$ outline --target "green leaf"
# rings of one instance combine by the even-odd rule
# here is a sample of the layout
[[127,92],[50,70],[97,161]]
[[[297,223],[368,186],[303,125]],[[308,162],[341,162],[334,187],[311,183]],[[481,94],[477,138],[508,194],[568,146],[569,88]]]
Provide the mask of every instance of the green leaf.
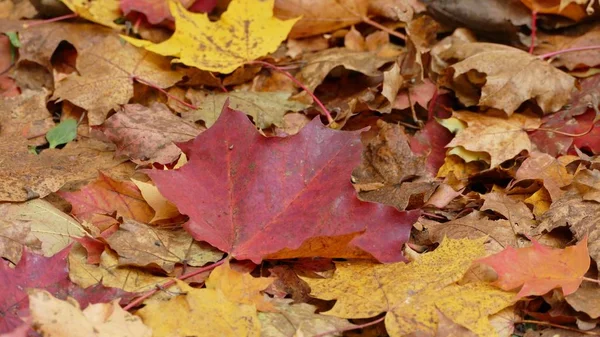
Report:
[[20,48],[21,46],[21,44],[17,34],[17,32],[14,32],[10,31],[12,32],[7,32],[5,33],[7,37],[8,37],[12,46],[16,48]]
[[67,119],[57,125],[53,128],[46,134],[46,138],[50,144],[50,148],[56,148],[56,146],[67,143],[75,139],[77,135],[77,121],[73,119]]

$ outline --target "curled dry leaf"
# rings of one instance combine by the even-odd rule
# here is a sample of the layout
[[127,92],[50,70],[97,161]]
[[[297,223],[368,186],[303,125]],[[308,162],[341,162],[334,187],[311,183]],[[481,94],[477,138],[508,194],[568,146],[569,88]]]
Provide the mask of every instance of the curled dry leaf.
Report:
[[533,98],[545,114],[557,111],[567,103],[575,86],[575,78],[557,69],[537,57],[515,48],[497,44],[476,42],[474,43],[458,43],[441,52],[438,56],[447,62],[451,63],[447,72],[446,85],[454,90],[462,103],[468,106],[475,105],[500,109],[510,115],[524,102]]
[[[309,55],[304,58],[306,64],[299,73],[298,78],[311,92],[322,82],[332,69],[338,66],[342,66],[347,69],[360,72],[368,76],[377,76],[383,74],[377,69],[386,63],[393,61],[397,57],[389,57],[383,58],[377,57],[373,52],[358,52],[343,48],[332,48]],[[296,96],[309,98],[304,92]]]
[[485,152],[491,155],[491,168],[495,167],[505,161],[511,159],[524,150],[531,151],[531,143],[525,130],[538,127],[540,123],[539,119],[520,114],[515,114],[507,118],[496,117],[464,111],[454,111],[453,117],[467,124],[466,128],[458,131],[455,137],[446,147],[455,147],[459,146],[469,151],[478,152]]
[[369,0],[276,0],[275,5],[274,12],[277,17],[284,19],[289,19],[301,17],[299,21],[295,23],[289,34],[289,38],[301,38],[330,32],[361,22],[363,17],[366,16],[369,4]]

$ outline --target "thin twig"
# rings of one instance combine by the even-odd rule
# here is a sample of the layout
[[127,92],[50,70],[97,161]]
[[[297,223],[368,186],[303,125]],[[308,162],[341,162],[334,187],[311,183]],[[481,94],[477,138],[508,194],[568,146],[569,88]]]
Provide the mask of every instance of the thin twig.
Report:
[[60,16],[53,18],[45,20],[36,21],[31,23],[24,23],[22,26],[24,29],[43,24],[55,22],[78,17],[78,13],[72,13],[66,15]]
[[592,46],[577,47],[561,50],[560,50],[536,56],[541,59],[545,59],[561,54],[565,53],[582,51],[591,50],[595,50],[600,49],[600,45],[596,45]]
[[533,10],[532,12],[531,21],[531,26],[532,24],[531,31],[531,39],[529,51],[529,54],[533,54],[533,52],[535,48],[535,43],[537,31],[537,11]]
[[[179,280],[183,280],[197,275],[204,272],[209,271],[224,263],[227,259],[225,258],[213,264],[206,267],[201,268],[192,272],[180,276],[175,278]],[[152,290],[137,298],[122,309],[127,311],[139,305],[145,300],[153,295],[158,292],[161,288],[156,288]],[[163,284],[162,289],[170,287],[176,283],[175,279],[174,279],[172,279],[167,282]]]
[[370,25],[388,33],[389,34],[399,38],[403,40],[406,40],[406,35],[403,34],[395,31],[385,26],[384,26],[373,20],[372,20],[366,16],[362,16],[361,19],[364,22]]
[[248,62],[248,64],[255,64],[264,66],[274,70],[278,71],[283,74],[304,90],[307,94],[311,96],[317,105],[319,106],[326,116],[329,123],[335,123],[328,109],[324,105],[307,87],[288,72],[272,64],[263,61],[257,60]]
[[600,336],[600,333],[595,332],[591,331],[585,331],[578,329],[553,323],[541,321],[533,320],[518,320],[513,323],[528,323],[540,325],[544,325],[562,329],[577,332],[584,334],[598,336]]

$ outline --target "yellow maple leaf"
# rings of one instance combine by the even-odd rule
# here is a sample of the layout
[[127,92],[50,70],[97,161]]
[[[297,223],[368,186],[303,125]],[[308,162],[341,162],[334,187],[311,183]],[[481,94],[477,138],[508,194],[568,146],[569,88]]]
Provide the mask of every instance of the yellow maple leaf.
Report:
[[115,20],[123,16],[120,7],[120,0],[61,0],[69,9],[83,18],[112,28],[121,28],[122,26],[115,23]]
[[214,269],[206,281],[206,287],[209,289],[220,289],[226,297],[232,302],[246,304],[252,304],[256,305],[257,309],[261,311],[276,311],[275,307],[260,293],[275,281],[276,277],[266,277],[254,278],[248,273],[241,273],[232,269],[228,260],[224,264]]
[[217,22],[211,22],[206,14],[198,14],[187,11],[178,1],[170,1],[169,6],[172,14],[175,19],[176,29],[173,35],[167,40],[157,44],[147,41],[123,36],[124,39],[134,45],[162,55],[178,57],[177,61],[204,70],[226,73],[230,73],[243,64],[265,55],[276,50],[281,42],[285,39],[297,19],[283,21],[273,17],[273,10],[274,0],[233,0],[229,5],[228,9]]
[[325,300],[338,299],[333,308],[324,314],[345,318],[370,318],[387,311],[385,320],[386,328],[390,336],[401,336],[414,332],[422,333],[426,335],[435,335],[438,324],[438,310],[454,322],[467,328],[480,336],[498,336],[487,317],[510,305],[515,293],[502,291],[484,283],[473,283],[460,286],[454,283],[462,278],[474,260],[484,255],[483,239],[473,240],[463,239],[459,240],[445,239],[433,253],[424,254],[421,258],[410,264],[398,263],[382,265],[365,262],[346,262],[336,264],[337,270],[331,279],[319,279],[303,278],[310,286],[312,295]]
[[159,299],[152,298],[144,302],[146,306],[135,313],[151,328],[154,337],[179,336],[237,336],[260,337],[260,323],[254,305],[232,303],[220,289],[196,289],[189,286],[184,282],[177,280],[178,295],[166,301]]

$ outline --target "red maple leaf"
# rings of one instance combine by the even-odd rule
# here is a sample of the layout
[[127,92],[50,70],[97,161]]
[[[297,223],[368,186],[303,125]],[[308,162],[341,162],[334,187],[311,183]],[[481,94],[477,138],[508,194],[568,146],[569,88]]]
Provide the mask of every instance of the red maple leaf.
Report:
[[[286,249],[296,250],[305,240],[364,233],[351,241],[350,245],[366,251],[381,261],[388,262],[402,260],[401,246],[408,238],[412,224],[418,217],[420,211],[400,212],[390,207],[358,200],[350,180],[352,169],[359,164],[362,150],[358,131],[352,132],[332,130],[322,125],[319,119],[315,119],[294,136],[283,138],[262,136],[243,113],[229,108],[226,103],[217,123],[193,140],[179,145],[188,157],[189,162],[179,170],[157,170],[147,171],[163,195],[175,204],[182,213],[191,217],[184,227],[195,239],[207,242],[239,259],[249,259],[257,263],[267,255]],[[311,251],[302,253],[302,257],[331,255],[331,248],[325,244],[311,245]]]
[[[121,11],[126,15],[133,11],[143,13],[146,17],[149,23],[154,24],[158,24],[166,20],[174,20],[169,9],[168,0],[122,0],[120,3]],[[180,1],[187,8],[188,6],[190,11],[204,13],[209,12],[216,6],[217,2],[216,0],[200,0],[196,1],[188,0]]]
[[27,316],[29,311],[29,304],[26,289],[30,288],[45,289],[61,300],[69,296],[75,298],[83,309],[91,303],[108,302],[120,296],[125,302],[132,298],[132,294],[116,288],[107,288],[99,284],[83,289],[70,281],[68,275],[67,258],[70,251],[70,246],[49,258],[32,253],[24,249],[21,259],[15,268],[10,268],[7,261],[0,261],[0,302],[0,333],[7,333],[22,325],[21,317]]
[[492,267],[498,275],[497,286],[504,290],[512,290],[522,286],[517,296],[520,298],[532,295],[543,295],[555,288],[561,288],[564,295],[568,295],[576,291],[580,285],[590,265],[590,257],[588,251],[587,237],[576,245],[561,249],[544,246],[532,239],[532,247],[520,248],[516,249],[510,246],[501,252],[484,258],[479,261]]

